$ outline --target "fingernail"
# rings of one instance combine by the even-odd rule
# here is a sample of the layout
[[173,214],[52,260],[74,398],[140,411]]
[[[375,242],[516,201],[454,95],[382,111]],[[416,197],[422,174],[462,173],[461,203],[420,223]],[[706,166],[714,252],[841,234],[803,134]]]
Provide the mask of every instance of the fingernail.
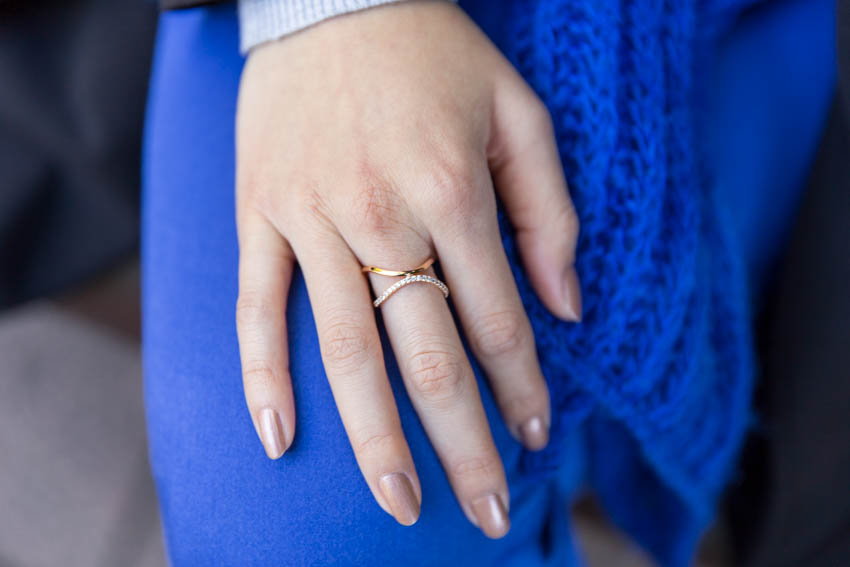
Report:
[[288,444],[286,438],[281,420],[279,414],[274,410],[270,408],[265,408],[260,412],[259,421],[260,436],[268,457],[271,459],[277,459],[281,457],[285,451]]
[[532,417],[519,426],[519,431],[520,437],[524,446],[529,450],[536,451],[543,449],[547,445],[549,437],[548,430],[543,420],[539,417]]
[[580,322],[582,318],[582,301],[580,283],[578,275],[575,267],[571,265],[565,270],[563,282],[564,311],[563,318],[569,321]]
[[491,494],[474,500],[471,504],[471,508],[480,528],[486,537],[493,539],[497,539],[503,537],[508,531],[510,527],[510,523],[505,506],[500,497],[495,494]]
[[394,473],[383,476],[379,481],[379,488],[390,509],[393,516],[401,525],[410,526],[417,521],[420,511],[420,505],[409,479],[404,473]]

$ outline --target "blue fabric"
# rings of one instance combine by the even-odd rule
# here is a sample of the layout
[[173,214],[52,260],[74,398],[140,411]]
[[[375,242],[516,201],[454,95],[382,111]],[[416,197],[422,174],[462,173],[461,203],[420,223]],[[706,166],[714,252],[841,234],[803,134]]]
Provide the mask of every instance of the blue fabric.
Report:
[[799,192],[807,177],[835,89],[836,67],[835,2],[830,0],[775,2],[742,20],[720,46],[717,56],[720,63],[713,72],[709,87],[710,101],[705,140],[707,159],[715,172],[717,197],[725,210],[733,237],[746,261],[751,294],[757,305],[761,285],[771,277],[771,271],[797,208]]
[[[735,3],[523,1],[492,3],[481,1],[464,4],[547,103],[552,113],[568,180],[583,224],[578,256],[586,309],[582,325],[558,323],[536,300],[521,269],[509,228],[503,221],[505,243],[532,322],[554,405],[552,444],[543,453],[527,453],[511,439],[482,380],[484,403],[509,477],[513,528],[506,539],[490,542],[465,520],[400,383],[394,360],[387,361],[403,423],[423,485],[423,515],[415,528],[401,528],[373,502],[354,460],[325,379],[303,278],[296,274],[287,313],[298,419],[295,445],[281,461],[268,461],[257,441],[243,400],[233,316],[236,293],[237,246],[233,216],[233,118],[240,70],[234,9],[227,6],[172,13],[162,18],[151,88],[144,173],[144,365],[152,467],[159,491],[170,559],[174,565],[453,565],[474,561],[482,565],[570,565],[578,560],[568,529],[567,502],[583,483],[593,488],[613,519],[665,565],[686,565],[730,474],[748,422],[754,371],[750,343],[750,289],[757,289],[755,260],[776,252],[807,168],[834,80],[828,64],[811,65],[770,45],[806,45],[829,58],[832,2],[797,0],[766,6],[747,16],[750,24],[715,45],[741,6]],[[758,247],[745,229],[752,216],[766,219]],[[780,53],[788,63],[760,76],[765,59]],[[752,100],[776,100],[775,92],[789,93],[784,102],[752,109]],[[726,143],[742,123],[750,127],[745,143]],[[713,68],[713,82],[695,72]]]

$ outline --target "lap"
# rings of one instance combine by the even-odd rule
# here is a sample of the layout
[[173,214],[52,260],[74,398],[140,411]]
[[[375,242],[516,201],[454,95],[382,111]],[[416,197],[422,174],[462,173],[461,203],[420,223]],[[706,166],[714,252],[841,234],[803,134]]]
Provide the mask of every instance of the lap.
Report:
[[145,389],[153,471],[159,492],[169,554],[174,565],[345,564],[429,565],[456,564],[468,557],[483,565],[541,565],[569,558],[569,537],[553,537],[553,530],[565,534],[566,499],[563,485],[555,479],[539,480],[524,477],[519,470],[520,447],[509,436],[484,383],[481,388],[491,425],[509,475],[513,531],[502,541],[488,541],[463,516],[445,476],[403,389],[393,359],[386,360],[402,420],[422,483],[423,503],[420,521],[412,528],[401,527],[377,506],[359,472],[325,378],[307,292],[299,273],[294,278],[287,315],[298,426],[292,449],[279,461],[269,461],[257,440],[244,402],[234,320],[238,252],[233,207],[233,120],[241,61],[237,55],[235,16],[230,7],[169,14],[162,21],[152,84],[146,146],[144,214],[144,343]]

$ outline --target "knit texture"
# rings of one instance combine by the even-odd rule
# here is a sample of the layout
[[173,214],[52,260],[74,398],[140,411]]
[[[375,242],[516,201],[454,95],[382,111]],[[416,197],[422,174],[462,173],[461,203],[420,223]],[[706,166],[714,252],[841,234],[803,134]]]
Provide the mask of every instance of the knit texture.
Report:
[[262,43],[278,39],[313,25],[329,18],[386,4],[398,2],[404,0],[238,0],[240,28],[240,51],[246,53],[252,48]]
[[699,536],[712,519],[719,494],[730,477],[748,422],[754,371],[744,274],[698,148],[701,83],[716,35],[745,3],[732,1],[702,3],[654,0],[610,2],[590,0],[511,0],[497,19],[488,14],[490,2],[460,2],[486,29],[550,108],[571,193],[582,222],[576,263],[582,282],[584,322],[569,325],[552,317],[535,296],[524,272],[508,222],[501,218],[505,246],[534,329],[553,404],[552,442],[545,451],[523,456],[528,474],[547,474],[561,463],[564,435],[582,433],[586,438],[589,483],[612,518],[666,566],[689,565]]

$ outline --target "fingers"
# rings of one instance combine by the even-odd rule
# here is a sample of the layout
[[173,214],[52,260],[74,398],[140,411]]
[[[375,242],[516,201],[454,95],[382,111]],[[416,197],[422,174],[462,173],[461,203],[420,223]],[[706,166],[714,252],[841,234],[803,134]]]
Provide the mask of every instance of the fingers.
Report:
[[[453,303],[460,317],[467,338],[477,359],[485,369],[502,415],[513,435],[530,450],[540,450],[549,442],[550,408],[548,390],[538,361],[533,333],[518,292],[501,241],[495,215],[480,213],[480,222],[468,222],[472,212],[458,211],[453,217],[439,219],[441,227],[432,227],[436,249],[444,272],[453,294]],[[475,176],[485,188],[465,188],[481,196],[475,209],[481,211],[492,211],[496,205],[485,170],[481,175]]]
[[278,459],[292,443],[295,427],[294,403],[289,369],[285,317],[287,294],[293,268],[293,256],[288,244],[266,220],[258,215],[246,215],[240,221],[239,231],[240,249],[239,274],[239,294],[236,310],[236,317],[245,396],[255,428],[269,458]]
[[[473,371],[467,358],[447,303],[440,289],[427,283],[417,282],[399,289],[380,306],[382,317],[408,393],[465,514],[487,537],[500,538],[509,530],[508,508],[509,498],[504,469],[490,431]],[[382,267],[402,269],[415,267],[433,254],[431,243],[422,236],[425,232],[407,209],[388,192],[370,189],[358,202],[358,223],[343,222],[343,235],[359,258]],[[376,297],[400,280],[393,277],[368,274]],[[434,276],[433,269],[426,274]]]
[[548,111],[524,83],[497,97],[492,139],[487,152],[497,191],[516,230],[517,242],[533,286],[546,307],[558,317],[570,321],[580,321],[582,313],[580,285],[574,264],[579,225],[577,216],[569,195]]
[[[507,509],[509,498],[504,470],[487,422],[476,381],[442,292],[434,286],[422,282],[409,285],[399,290],[381,305],[383,319],[410,398],[441,461],[461,505],[470,520],[490,538],[499,538],[506,534],[509,528]],[[371,274],[370,278],[377,295],[398,279]]]
[[382,350],[367,282],[346,243],[331,228],[322,228],[304,242],[293,241],[305,278],[317,328],[325,370],[342,420],[360,468],[377,502],[401,524],[410,526],[418,519],[421,500],[421,490],[408,445],[403,434],[397,409],[385,369]]

